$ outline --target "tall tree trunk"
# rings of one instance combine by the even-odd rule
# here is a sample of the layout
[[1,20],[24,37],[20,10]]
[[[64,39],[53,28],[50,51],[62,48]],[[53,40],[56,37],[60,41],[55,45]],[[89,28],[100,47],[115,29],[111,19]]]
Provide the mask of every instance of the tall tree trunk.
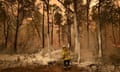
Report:
[[119,16],[119,24],[118,22],[119,26],[119,44],[120,42],[120,13]]
[[44,1],[43,4],[43,18],[42,29],[42,46],[44,49],[44,42],[45,44],[44,40],[45,42],[44,35]]
[[71,49],[71,24],[68,23],[68,40],[69,46]]
[[115,44],[117,44],[115,36],[114,25],[115,25],[113,19],[114,13],[112,13],[111,16],[112,26],[112,30],[113,42]]
[[6,31],[5,42],[5,48],[7,48],[8,43],[9,31],[9,23],[10,25],[9,21],[9,19],[6,24],[7,28]]
[[66,12],[67,10],[67,23],[68,27],[67,25],[68,29],[67,27],[68,31],[68,35],[67,33],[68,37],[68,42],[70,49],[71,47],[71,25],[69,21],[69,15],[68,4],[66,8],[67,8]]
[[51,36],[51,45],[53,45],[53,33],[54,29],[53,31],[54,21],[54,10],[52,9],[53,10],[52,13],[52,25]]
[[48,29],[48,36],[50,32],[50,30],[49,32],[50,28],[49,19],[49,0],[46,1],[48,1],[47,8],[47,17]]
[[[118,21],[119,19],[118,25],[119,23],[119,44],[120,42],[120,14],[119,13],[119,18]],[[117,0],[117,3],[119,9],[119,0]],[[120,12],[120,8],[119,11]]]
[[112,22],[112,31],[113,39],[113,43],[116,44],[115,34],[114,29],[114,24]]
[[8,20],[5,20],[4,25],[4,30],[5,42],[5,48],[7,48],[8,41],[9,29],[9,25]]
[[99,5],[98,9],[99,21],[97,25],[97,30],[98,28],[97,32],[98,30],[98,57],[101,63],[102,55],[102,45],[101,40],[102,40],[101,36],[102,38],[101,33],[101,10],[100,6],[101,4],[101,0],[99,0]]
[[78,26],[77,19],[78,21],[77,16],[77,1],[75,0],[73,0],[74,6],[74,25],[75,29],[74,27],[75,31],[74,34],[75,32],[75,53],[78,57],[77,58],[78,65],[80,62],[80,58],[81,60],[80,55],[80,42],[78,32],[78,31],[77,27],[78,29],[77,24]]
[[[118,24],[119,32],[119,45],[120,43],[120,13],[119,15],[118,20],[119,20]],[[117,8],[119,9],[119,0],[116,0],[117,4]],[[118,11],[120,12],[120,10]]]
[[87,32],[88,36],[87,34],[88,40],[87,44],[88,42],[88,49],[90,47],[89,40],[90,42],[89,35],[89,6],[90,0],[87,0]]
[[16,32],[15,33],[14,46],[14,51],[17,52],[17,47],[18,41],[18,37],[19,25],[19,20],[17,19]]
[[60,25],[59,23],[59,26],[58,34],[59,42],[59,47],[60,45],[60,41],[61,37],[60,34],[61,30],[60,27],[61,29]]
[[65,33],[64,35],[65,31],[65,26],[61,26],[61,31],[62,35],[61,33],[62,45],[65,41]]
[[105,24],[105,48],[107,48],[107,24]]
[[[40,32],[38,27],[36,23],[35,22],[35,18],[33,16],[33,22],[35,23],[34,26],[38,35],[39,38],[41,38]],[[37,16],[37,18],[38,18],[38,17]]]
[[19,18],[19,6],[20,8],[19,4],[19,0],[18,2],[18,11],[17,9],[18,13],[17,18],[16,29],[14,42],[14,51],[17,52],[17,48],[18,40],[18,35],[20,23]]
[[4,13],[4,36],[5,40],[4,45],[5,43],[5,49],[6,47],[6,32],[5,34],[6,30],[6,24],[5,23],[6,19],[5,21],[6,18]]
[[50,30],[49,18],[49,0],[46,1],[48,1],[47,6],[47,14],[48,18],[47,16],[48,29],[48,35],[47,33],[48,39],[48,49],[49,57],[51,57],[50,50],[50,32],[49,28]]

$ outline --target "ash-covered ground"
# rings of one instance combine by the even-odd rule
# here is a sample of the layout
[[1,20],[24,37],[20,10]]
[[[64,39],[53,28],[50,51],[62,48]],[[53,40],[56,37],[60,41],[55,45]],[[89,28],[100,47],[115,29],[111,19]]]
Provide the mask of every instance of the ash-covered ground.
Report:
[[[70,68],[66,70],[64,69],[63,62],[60,58],[61,50],[53,50],[55,51],[51,51],[50,55],[51,53],[52,57],[49,57],[49,53],[45,51],[41,51],[37,53],[33,54],[11,54],[13,55],[7,54],[0,54],[0,72],[120,72],[120,66],[118,65],[109,64],[105,64],[99,65],[100,64],[95,64],[91,62],[82,63],[81,65],[77,65],[73,63],[72,63]],[[48,62],[53,62],[52,64],[48,64]]]

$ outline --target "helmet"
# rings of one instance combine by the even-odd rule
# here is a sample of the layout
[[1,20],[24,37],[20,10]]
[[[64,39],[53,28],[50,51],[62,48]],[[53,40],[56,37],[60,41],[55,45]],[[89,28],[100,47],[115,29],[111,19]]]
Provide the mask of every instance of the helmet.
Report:
[[62,48],[66,48],[65,44],[64,46],[63,44]]

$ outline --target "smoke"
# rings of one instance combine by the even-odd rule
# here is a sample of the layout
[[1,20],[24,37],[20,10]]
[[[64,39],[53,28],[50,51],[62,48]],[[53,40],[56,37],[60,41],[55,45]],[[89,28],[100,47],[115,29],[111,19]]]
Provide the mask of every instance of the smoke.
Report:
[[86,5],[87,4],[87,0],[83,0],[83,5]]

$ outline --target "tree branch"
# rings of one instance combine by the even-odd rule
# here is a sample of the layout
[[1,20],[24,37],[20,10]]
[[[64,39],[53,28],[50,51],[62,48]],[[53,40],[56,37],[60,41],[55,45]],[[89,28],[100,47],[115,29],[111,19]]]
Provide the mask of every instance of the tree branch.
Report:
[[59,0],[57,1],[60,2],[64,7],[65,8],[69,10],[70,12],[74,13],[74,11],[73,11],[69,8],[67,8],[63,2]]

